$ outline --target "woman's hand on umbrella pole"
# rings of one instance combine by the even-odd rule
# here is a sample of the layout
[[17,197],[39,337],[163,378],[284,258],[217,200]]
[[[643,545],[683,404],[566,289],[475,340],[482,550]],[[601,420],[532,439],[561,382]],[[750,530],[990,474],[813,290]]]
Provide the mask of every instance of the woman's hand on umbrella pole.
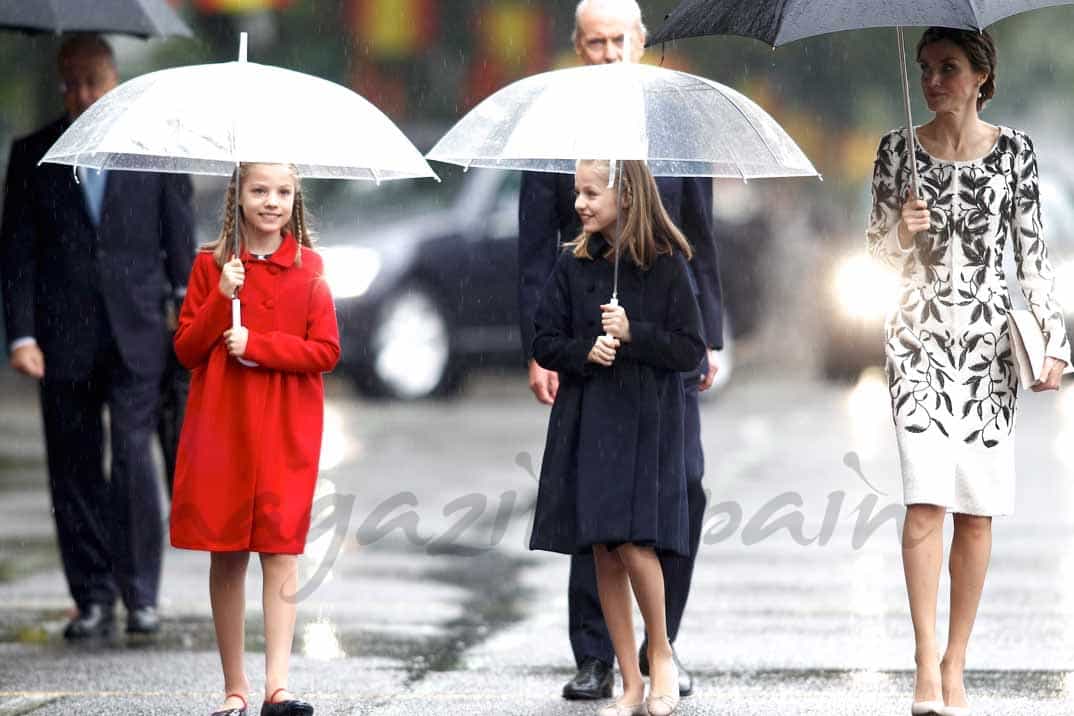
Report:
[[243,326],[226,330],[223,335],[227,349],[230,355],[237,358],[243,356],[246,350],[249,333],[247,328]]
[[602,325],[603,329],[607,335],[614,337],[625,343],[630,341],[630,327],[628,318],[624,308],[620,305],[607,304],[601,306],[602,316]]
[[611,366],[615,360],[616,352],[620,345],[619,339],[606,335],[602,335],[597,338],[588,356],[588,361],[607,367]]
[[1063,372],[1067,366],[1065,362],[1052,357],[1046,357],[1042,372],[1042,379],[1030,388],[1035,392],[1043,392],[1051,390],[1059,390],[1062,379]]
[[241,260],[233,257],[230,261],[225,264],[222,270],[219,285],[219,289],[225,298],[231,299],[235,296],[237,291],[242,288],[245,278],[244,266]]
[[928,204],[923,200],[915,198],[912,194],[908,194],[901,210],[901,221],[899,227],[899,239],[903,248],[911,248],[913,244],[913,238],[916,234],[929,231],[931,224]]

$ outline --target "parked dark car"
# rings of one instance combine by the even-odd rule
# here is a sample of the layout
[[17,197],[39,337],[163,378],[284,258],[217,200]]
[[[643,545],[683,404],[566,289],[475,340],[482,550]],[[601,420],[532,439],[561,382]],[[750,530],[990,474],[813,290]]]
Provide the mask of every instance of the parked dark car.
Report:
[[475,169],[468,172],[438,166],[443,182],[423,181],[387,182],[378,187],[364,183],[346,183],[323,204],[335,207],[319,221],[318,238],[340,323],[343,354],[342,366],[362,392],[371,395],[409,399],[448,394],[459,387],[468,367],[521,361],[517,300],[518,173]]
[[[463,170],[437,165],[443,182],[423,181],[386,182],[380,186],[358,182],[334,182],[316,187],[321,219],[317,225],[318,240],[339,316],[343,349],[342,367],[364,394],[408,400],[450,394],[459,388],[470,368],[492,365],[522,365],[517,298],[518,197],[521,175],[517,172],[480,169]],[[751,329],[758,311],[755,270],[755,255],[766,244],[764,222],[741,215],[722,215],[717,211],[716,228],[725,283],[726,324],[739,336]],[[728,333],[720,360],[721,385],[732,373],[734,336]],[[727,265],[737,265],[732,281],[728,279]]]

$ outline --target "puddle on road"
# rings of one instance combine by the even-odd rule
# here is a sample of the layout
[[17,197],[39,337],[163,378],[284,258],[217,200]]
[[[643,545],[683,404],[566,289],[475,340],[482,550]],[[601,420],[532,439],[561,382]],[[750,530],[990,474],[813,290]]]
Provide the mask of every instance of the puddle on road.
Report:
[[[321,617],[305,618],[300,614],[296,627],[295,652],[311,658],[330,660],[346,658],[384,658],[400,662],[407,673],[407,683],[412,684],[431,672],[452,670],[459,667],[465,651],[522,619],[524,603],[532,596],[521,585],[520,574],[527,560],[488,552],[480,559],[443,557],[443,565],[423,573],[422,579],[460,589],[465,595],[458,612],[461,616],[428,628],[390,633],[377,629],[348,628],[347,624]],[[111,639],[72,643],[63,640],[62,631],[70,615],[64,610],[19,609],[6,612],[0,609],[0,642],[21,644],[48,650],[73,650],[97,651],[139,649],[154,652],[185,651],[216,651],[215,637],[211,617],[164,617],[160,633],[151,637],[128,637],[123,631],[124,611],[117,608],[115,632]],[[264,630],[259,615],[253,612],[247,622],[246,650],[253,653],[264,651]]]
[[60,561],[55,540],[51,538],[20,538],[16,541],[12,539],[0,539],[0,583],[9,582],[28,576],[36,572],[51,568],[59,569]]

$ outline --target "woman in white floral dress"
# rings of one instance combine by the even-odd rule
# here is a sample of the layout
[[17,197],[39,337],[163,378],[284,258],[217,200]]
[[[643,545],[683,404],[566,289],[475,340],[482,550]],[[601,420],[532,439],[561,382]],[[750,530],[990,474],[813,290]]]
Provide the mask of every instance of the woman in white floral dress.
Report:
[[[977,113],[995,92],[996,52],[989,34],[930,27],[917,46],[922,88],[934,118],[916,130],[920,199],[913,198],[905,129],[890,132],[881,141],[873,175],[873,208],[866,240],[870,252],[893,266],[901,275],[900,302],[888,319],[886,331],[887,366],[907,507],[903,538],[903,561],[916,641],[915,714],[969,714],[963,682],[966,649],[991,555],[991,516],[1011,514],[1014,501],[1014,433],[1017,386],[1005,316],[1011,305],[1002,261],[1006,244],[1012,243],[1022,290],[1047,339],[1045,378],[1034,390],[1056,390],[1071,355],[1061,310],[1054,299],[1053,274],[1042,235],[1036,158],[1030,138],[1017,130],[985,124]],[[935,632],[937,592],[943,558],[942,525],[947,512],[955,513],[950,565],[952,583],[949,637],[943,659],[939,657]]]

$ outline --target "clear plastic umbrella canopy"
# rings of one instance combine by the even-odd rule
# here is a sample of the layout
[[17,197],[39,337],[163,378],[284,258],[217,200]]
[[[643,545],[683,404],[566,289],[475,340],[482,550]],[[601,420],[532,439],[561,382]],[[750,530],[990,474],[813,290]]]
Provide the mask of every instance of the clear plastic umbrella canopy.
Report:
[[427,155],[428,159],[461,165],[565,173],[574,173],[577,159],[646,160],[653,175],[750,178],[820,176],[806,155],[770,115],[749,99],[731,88],[701,77],[647,65],[618,63],[560,70],[532,76],[509,85],[482,102],[454,126]]
[[238,163],[292,163],[302,177],[371,180],[436,177],[424,158],[389,118],[361,96],[338,84],[298,72],[244,61],[235,62],[182,67],[154,72],[126,82],[102,97],[72,124],[41,161],[98,168],[222,175],[231,175]]

